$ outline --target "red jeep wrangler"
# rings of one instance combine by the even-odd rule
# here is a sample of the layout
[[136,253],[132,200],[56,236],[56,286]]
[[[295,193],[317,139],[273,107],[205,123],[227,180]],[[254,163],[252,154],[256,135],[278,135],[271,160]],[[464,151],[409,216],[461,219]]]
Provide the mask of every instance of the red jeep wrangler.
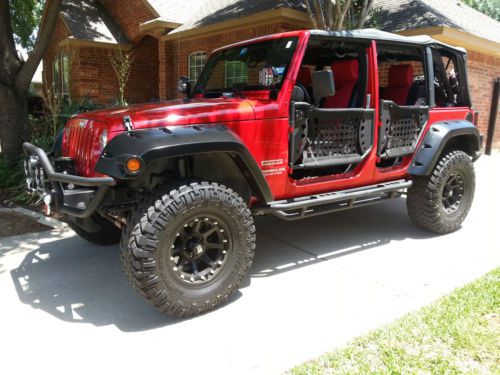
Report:
[[178,84],[186,99],[85,113],[70,120],[48,155],[32,144],[25,144],[27,188],[43,196],[48,212],[51,206],[69,217],[73,229],[86,240],[100,244],[121,243],[122,265],[133,286],[156,307],[173,316],[187,316],[206,312],[222,304],[236,290],[251,265],[257,243],[253,215],[272,214],[289,221],[380,202],[406,194],[409,215],[416,224],[435,233],[449,233],[459,228],[471,207],[475,186],[474,162],[479,156],[482,143],[467,85],[466,52],[425,37],[405,37],[374,30],[346,32],[299,31],[263,37],[222,48],[212,54],[196,83],[183,78]]

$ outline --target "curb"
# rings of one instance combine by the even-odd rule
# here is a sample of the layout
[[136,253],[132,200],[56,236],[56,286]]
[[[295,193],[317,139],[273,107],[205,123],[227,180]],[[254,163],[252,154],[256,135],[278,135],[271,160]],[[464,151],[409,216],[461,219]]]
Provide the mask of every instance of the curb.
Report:
[[19,207],[13,208],[4,208],[0,207],[0,212],[10,213],[14,212],[30,217],[34,219],[39,223],[46,226],[50,227],[54,229],[65,229],[70,227],[65,223],[53,218],[47,217],[40,213],[27,209]]

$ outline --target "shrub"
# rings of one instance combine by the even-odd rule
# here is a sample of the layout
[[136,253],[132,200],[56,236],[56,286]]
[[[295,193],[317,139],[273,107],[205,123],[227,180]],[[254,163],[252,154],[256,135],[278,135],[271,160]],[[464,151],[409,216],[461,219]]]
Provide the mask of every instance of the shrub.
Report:
[[[38,117],[29,115],[31,134],[30,142],[34,144],[48,152],[51,148],[58,133],[64,126],[68,119],[77,114],[104,107],[95,103],[87,97],[79,101],[67,103],[61,106],[60,112],[57,116],[55,122],[53,116],[46,116]],[[0,152],[0,196],[4,199],[12,200],[18,203],[26,203],[34,199],[24,193],[24,186],[25,180],[23,166],[24,155],[20,155],[18,161],[8,161]]]

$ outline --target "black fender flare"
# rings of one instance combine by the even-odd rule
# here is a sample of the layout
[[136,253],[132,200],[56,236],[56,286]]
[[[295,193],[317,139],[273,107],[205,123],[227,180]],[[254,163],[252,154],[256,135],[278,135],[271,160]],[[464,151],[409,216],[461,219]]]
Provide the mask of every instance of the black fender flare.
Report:
[[439,157],[446,146],[451,139],[465,136],[472,140],[469,145],[474,155],[471,155],[474,160],[478,158],[481,147],[481,137],[478,129],[474,124],[466,120],[451,120],[438,122],[431,125],[424,139],[414,157],[408,172],[411,175],[429,175],[437,162]]
[[138,174],[131,174],[126,170],[125,165],[129,158],[134,157],[139,158],[143,164],[142,170],[146,170],[149,164],[156,160],[197,154],[218,152],[230,155],[251,186],[267,202],[273,201],[273,196],[268,184],[258,164],[240,138],[233,132],[223,125],[207,124],[209,125],[181,126],[152,128],[126,132],[113,138],[105,148],[96,166],[96,171],[118,179],[124,180],[137,178]]

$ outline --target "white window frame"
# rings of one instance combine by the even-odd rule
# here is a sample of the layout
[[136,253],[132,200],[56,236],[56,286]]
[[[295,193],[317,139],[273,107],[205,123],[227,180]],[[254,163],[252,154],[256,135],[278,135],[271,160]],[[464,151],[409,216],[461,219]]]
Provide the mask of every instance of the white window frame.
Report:
[[68,54],[64,50],[56,54],[53,60],[52,69],[52,75],[53,73],[52,82],[53,88],[52,88],[57,95],[61,95],[63,97],[69,98],[70,72],[70,63]]
[[[188,57],[188,76],[191,81],[197,81],[199,78],[202,70],[206,63],[208,55],[206,51],[198,51],[191,53]],[[194,70],[194,74],[192,74],[192,70]]]

